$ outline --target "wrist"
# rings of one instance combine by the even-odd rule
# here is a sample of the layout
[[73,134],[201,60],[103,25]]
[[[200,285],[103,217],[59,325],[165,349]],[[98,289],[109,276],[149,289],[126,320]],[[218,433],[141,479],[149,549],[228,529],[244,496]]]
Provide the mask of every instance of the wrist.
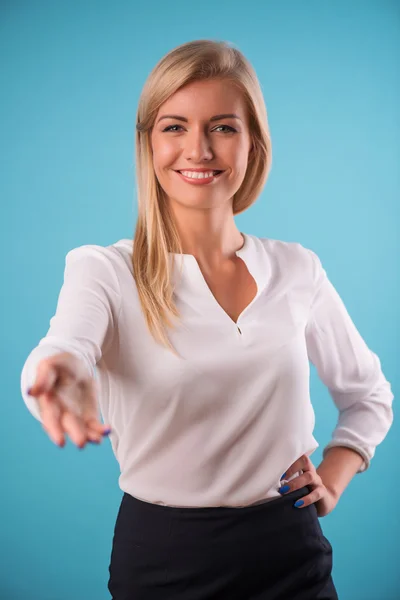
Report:
[[323,460],[316,470],[320,476],[324,485],[333,496],[337,499],[339,498],[351,480],[358,471],[363,462],[362,456],[354,450],[346,447],[339,446],[335,446],[328,449]]

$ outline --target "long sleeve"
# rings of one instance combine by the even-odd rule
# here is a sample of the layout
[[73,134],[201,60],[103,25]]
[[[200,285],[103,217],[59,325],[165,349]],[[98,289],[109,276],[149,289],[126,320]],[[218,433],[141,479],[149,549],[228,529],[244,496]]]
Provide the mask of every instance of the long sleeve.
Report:
[[339,295],[330,281],[317,255],[310,250],[315,266],[315,278],[316,286],[306,330],[306,338],[308,357],[314,365],[321,380],[327,387],[339,411],[338,421],[331,440],[322,452],[324,456],[329,448],[335,446],[344,446],[355,450],[363,457],[364,462],[358,472],[364,472],[369,466],[377,445],[382,442],[391,426],[393,419],[392,403],[393,397],[390,384],[383,374],[378,356],[371,351],[357,329]]
[[67,254],[65,262],[64,279],[59,295],[55,314],[50,320],[50,326],[46,335],[30,353],[25,362],[21,374],[21,390],[24,401],[32,415],[40,421],[40,417],[36,399],[28,395],[27,390],[36,380],[36,369],[39,361],[48,356],[61,352],[72,352],[84,362],[90,374],[95,375],[95,366],[112,338],[121,302],[118,278],[109,256],[110,251],[101,246],[85,245],[72,250]]

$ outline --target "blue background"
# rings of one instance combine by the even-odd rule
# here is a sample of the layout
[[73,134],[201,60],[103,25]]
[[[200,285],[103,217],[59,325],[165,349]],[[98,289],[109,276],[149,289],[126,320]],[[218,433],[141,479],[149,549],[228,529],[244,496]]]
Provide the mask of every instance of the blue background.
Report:
[[[271,2],[204,1],[196,4],[178,1],[152,3],[85,1],[3,1],[0,5],[1,109],[1,198],[2,342],[1,346],[3,426],[0,448],[2,459],[0,597],[9,600],[101,600],[110,598],[106,588],[113,530],[122,493],[118,486],[119,469],[109,442],[79,451],[69,440],[65,449],[57,449],[25,407],[19,389],[20,372],[27,355],[47,330],[62,283],[65,255],[72,248],[86,243],[107,244],[133,235],[135,219],[134,128],[137,103],[144,82],[156,62],[174,46],[194,39],[211,38],[234,42],[254,65],[264,92],[272,134],[273,166],[267,185],[255,206],[237,218],[239,228],[247,233],[301,243],[317,252],[367,344],[378,354],[396,397],[399,384],[399,260],[400,136],[400,3],[395,1]],[[400,597],[398,553],[399,528],[399,424],[397,420],[376,454],[369,471],[353,479],[334,511],[320,522],[334,549],[334,579],[341,600],[394,600]],[[332,400],[312,369],[311,393],[317,419],[315,434],[321,446],[312,457],[318,465],[323,447],[329,440],[338,416]]]

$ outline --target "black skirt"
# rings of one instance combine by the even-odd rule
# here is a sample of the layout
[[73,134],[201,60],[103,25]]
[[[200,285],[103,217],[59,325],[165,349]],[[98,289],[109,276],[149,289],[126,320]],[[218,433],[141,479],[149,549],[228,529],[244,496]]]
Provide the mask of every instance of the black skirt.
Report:
[[299,490],[265,503],[241,508],[224,507],[182,508],[158,505],[142,501],[124,492],[115,526],[109,571],[108,588],[114,600],[338,600],[332,577],[332,546],[323,534],[314,504],[299,509],[293,506],[294,502],[310,492],[307,486]]

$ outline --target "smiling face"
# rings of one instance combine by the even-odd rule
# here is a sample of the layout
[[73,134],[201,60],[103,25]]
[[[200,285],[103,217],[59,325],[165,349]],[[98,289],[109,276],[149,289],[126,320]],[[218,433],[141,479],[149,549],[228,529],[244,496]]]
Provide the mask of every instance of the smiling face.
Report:
[[[249,131],[247,110],[240,90],[232,82],[221,80],[193,81],[177,91],[159,108],[151,134],[151,143],[153,151],[153,164],[158,181],[165,192],[170,203],[190,208],[205,209],[224,206],[232,206],[232,198],[241,185],[246,173],[251,140]],[[223,171],[215,175],[214,170]],[[199,177],[201,170],[205,176]]]

